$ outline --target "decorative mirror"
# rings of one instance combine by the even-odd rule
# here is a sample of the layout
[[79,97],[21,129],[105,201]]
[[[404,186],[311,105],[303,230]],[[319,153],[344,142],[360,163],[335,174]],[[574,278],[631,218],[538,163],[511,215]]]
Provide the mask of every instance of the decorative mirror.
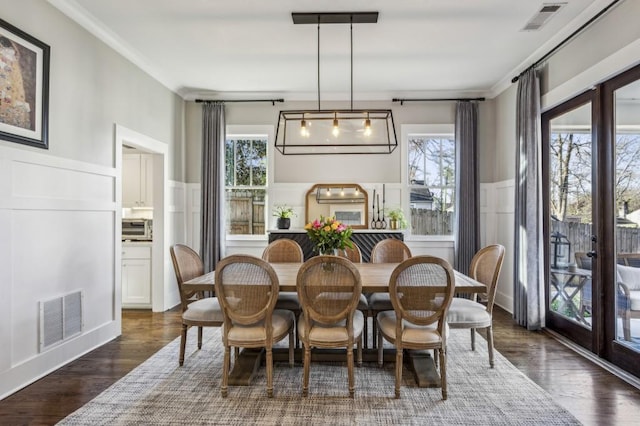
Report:
[[360,185],[351,183],[345,184],[331,184],[315,184],[307,193],[305,202],[306,206],[305,213],[305,223],[309,223],[315,219],[319,219],[320,216],[331,217],[335,216],[337,220],[350,226],[355,229],[368,229],[368,194]]

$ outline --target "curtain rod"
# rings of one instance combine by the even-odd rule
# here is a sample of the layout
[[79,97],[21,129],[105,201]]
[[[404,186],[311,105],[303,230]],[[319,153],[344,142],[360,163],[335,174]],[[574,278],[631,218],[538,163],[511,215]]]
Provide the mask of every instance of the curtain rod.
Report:
[[273,106],[277,102],[281,103],[285,101],[282,97],[277,99],[259,99],[237,100],[212,100],[196,99],[195,102],[198,103],[210,103],[214,102],[229,103],[247,103],[270,102]]
[[391,102],[399,102],[402,106],[406,102],[430,102],[453,101],[485,101],[485,97],[480,97],[478,98],[442,98],[420,99],[409,99],[393,98]]
[[558,44],[539,59],[523,71],[518,75],[512,78],[511,82],[516,83],[523,74],[530,69],[535,68],[543,62],[550,57],[571,40],[594,22],[610,10],[614,6],[621,0],[613,0],[609,5],[605,7],[599,12],[581,26]]

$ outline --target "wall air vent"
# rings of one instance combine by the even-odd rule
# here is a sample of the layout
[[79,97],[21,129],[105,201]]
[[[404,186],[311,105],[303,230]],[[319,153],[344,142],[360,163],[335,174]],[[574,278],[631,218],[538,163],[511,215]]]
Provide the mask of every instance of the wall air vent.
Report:
[[82,332],[83,324],[82,316],[83,306],[83,296],[82,291],[77,291],[65,295],[44,301],[39,301],[39,350],[41,352],[66,340]]
[[566,5],[566,3],[544,3],[540,9],[527,23],[522,29],[522,31],[537,31],[541,29],[560,9]]

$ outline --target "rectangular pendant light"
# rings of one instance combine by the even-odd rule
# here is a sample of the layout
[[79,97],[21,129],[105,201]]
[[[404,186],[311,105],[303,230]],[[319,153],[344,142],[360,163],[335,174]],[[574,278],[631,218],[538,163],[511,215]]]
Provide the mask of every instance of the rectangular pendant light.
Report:
[[[284,155],[355,154],[389,154],[397,148],[397,140],[393,118],[391,110],[291,110],[280,111],[276,135],[275,148]],[[339,134],[334,134],[334,120],[338,120]],[[367,132],[367,118],[370,125]]]
[[[316,24],[318,28],[318,110],[296,110],[280,111],[276,134],[275,148],[284,155],[368,154],[390,154],[397,146],[397,138],[391,109],[353,109],[353,33],[352,24],[357,23],[377,23],[378,12],[320,12],[316,13],[292,13],[293,24]],[[351,109],[329,110],[320,109],[320,24],[351,24]]]

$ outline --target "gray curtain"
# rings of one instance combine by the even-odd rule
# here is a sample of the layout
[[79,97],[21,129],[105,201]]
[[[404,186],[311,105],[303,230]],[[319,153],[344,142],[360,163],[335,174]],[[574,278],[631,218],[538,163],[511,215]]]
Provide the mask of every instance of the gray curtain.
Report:
[[478,249],[479,241],[479,204],[478,191],[479,193],[477,158],[477,123],[478,107],[476,102],[468,101],[458,101],[456,106],[455,123],[456,157],[456,188],[457,186],[455,213],[455,269],[467,275],[471,260]]
[[222,257],[222,240],[224,236],[224,163],[225,123],[224,104],[217,102],[205,102],[203,107],[202,175],[201,182],[201,248],[200,253],[203,260],[205,273],[214,270],[218,260]]
[[541,163],[540,83],[538,71],[532,68],[520,75],[517,92],[516,141],[515,201],[514,270],[514,319],[521,325],[530,330],[537,330],[543,327],[545,322],[544,295],[542,214]]

